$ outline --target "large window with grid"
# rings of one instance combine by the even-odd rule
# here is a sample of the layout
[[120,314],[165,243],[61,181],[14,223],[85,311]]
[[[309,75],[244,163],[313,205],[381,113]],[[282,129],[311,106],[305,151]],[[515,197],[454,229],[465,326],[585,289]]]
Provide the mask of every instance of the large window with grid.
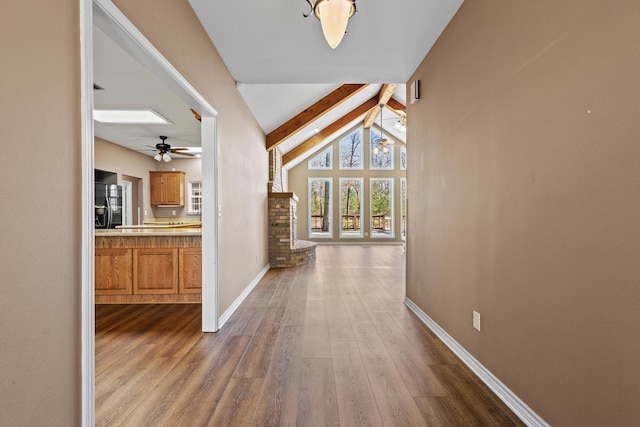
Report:
[[393,190],[394,182],[393,178],[370,178],[370,215],[371,238],[394,238],[394,229],[393,225],[394,221],[393,214],[394,210],[393,205]]
[[309,236],[316,238],[330,238],[333,236],[332,227],[332,200],[331,196],[332,190],[332,178],[309,178],[308,184],[309,204]]
[[362,145],[363,135],[363,128],[358,128],[343,138],[339,142],[339,149],[340,163],[339,168],[342,170],[354,169],[361,170],[363,169],[362,157],[363,149]]
[[363,178],[340,178],[340,237],[345,237],[362,238],[363,233],[361,225],[362,215]]
[[328,170],[332,169],[332,162],[333,148],[331,145],[329,148],[323,151],[308,161],[308,170]]

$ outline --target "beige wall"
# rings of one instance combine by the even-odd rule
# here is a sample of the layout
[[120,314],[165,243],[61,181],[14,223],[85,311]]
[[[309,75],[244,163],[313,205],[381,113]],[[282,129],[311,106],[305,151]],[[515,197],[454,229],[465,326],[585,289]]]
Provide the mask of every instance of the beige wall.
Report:
[[0,424],[8,426],[71,426],[80,424],[81,412],[80,308],[81,254],[81,177],[79,2],[75,0],[56,1],[54,8],[49,1],[35,0],[29,2],[11,1],[3,3],[0,19],[0,88],[0,151],[3,161],[0,183],[0,202],[3,207],[0,216],[0,286],[2,290],[0,301]]
[[205,32],[187,1],[163,2],[161,8],[154,0],[119,0],[114,2],[148,39],[209,102],[219,113],[218,117],[221,164],[220,174],[220,203],[222,207],[222,215],[220,219],[219,272],[219,308],[221,315],[268,263],[267,238],[267,199],[268,157],[265,147],[265,136],[238,92],[234,81]]
[[[495,0],[467,0],[412,78],[422,81],[422,100],[408,108],[410,152],[408,169],[409,215],[407,295],[550,424],[557,426],[640,425],[638,405],[640,312],[640,144],[640,78],[640,8],[636,0],[507,2]],[[472,329],[472,309],[482,314],[482,333]]]
[[[394,170],[369,170],[370,158],[369,130],[365,129],[363,135],[363,170],[339,170],[339,141],[363,124],[359,124],[340,135],[335,140],[312,153],[297,165],[288,171],[288,191],[295,193],[299,198],[297,206],[297,238],[305,240],[310,240],[322,243],[334,242],[369,243],[397,243],[401,242],[400,213],[400,179],[406,176],[406,170],[400,170],[400,152],[399,147],[389,147],[395,151],[393,156]],[[370,196],[369,185],[371,177],[393,178],[394,216],[394,238],[371,238],[370,221]],[[333,229],[333,238],[309,238],[309,212],[308,179],[313,177],[324,178],[332,178],[332,197],[333,213],[332,217]],[[339,180],[341,178],[363,178],[362,215],[362,229],[369,235],[361,238],[340,238],[340,193]],[[308,161],[329,148],[333,145],[332,170],[308,170]]]
[[[0,280],[5,291],[0,301],[0,409],[2,424],[15,426],[34,425],[72,426],[81,424],[81,301],[81,171],[79,2],[75,0],[49,1],[34,0],[27,2],[7,2],[0,16],[1,59],[0,136],[3,160],[0,200],[4,207],[1,218],[2,252],[0,258]],[[221,182],[223,211],[220,252],[220,307],[223,312],[268,262],[266,207],[267,153],[264,149],[264,135],[238,93],[233,80],[200,26],[187,2],[165,2],[161,8],[151,1],[119,1],[134,22],[219,112],[222,163]]]
[[[99,138],[95,138],[94,153],[94,164],[95,168],[117,173],[118,184],[122,184],[123,174],[141,179],[142,198],[140,199],[141,215],[141,221],[157,218],[187,218],[187,204],[183,207],[161,208],[150,205],[150,178],[149,171],[169,171],[173,170],[185,172],[185,183],[191,181],[201,181],[202,177],[201,159],[197,158],[189,159],[179,159],[175,158],[169,163],[159,162],[148,156]],[[135,206],[133,216],[137,215]],[[185,184],[185,193],[188,188]]]

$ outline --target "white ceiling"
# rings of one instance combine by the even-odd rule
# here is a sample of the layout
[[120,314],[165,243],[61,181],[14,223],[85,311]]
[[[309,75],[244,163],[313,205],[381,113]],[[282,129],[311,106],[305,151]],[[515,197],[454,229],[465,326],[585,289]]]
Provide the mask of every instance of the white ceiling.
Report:
[[[314,129],[322,129],[379,92],[382,83],[399,83],[393,98],[406,105],[404,84],[435,42],[464,0],[410,0],[357,2],[357,12],[348,24],[348,32],[339,46],[333,51],[324,40],[319,21],[313,16],[305,19],[302,15],[310,10],[305,0],[260,0],[230,1],[188,0],[236,81],[239,91],[265,133],[270,132],[344,83],[371,83],[368,87],[286,140],[279,147],[284,154],[311,136]],[[185,104],[168,90],[137,61],[94,26],[94,81],[107,90],[94,92],[95,107],[152,108],[171,120],[174,125],[132,126],[95,124],[95,135],[129,148],[153,155],[147,146],[155,146],[159,135],[167,135],[172,146],[199,146],[200,127]],[[383,113],[385,129],[404,142],[404,135],[391,128],[397,116],[385,109]]]
[[233,1],[189,0],[196,13],[236,81],[244,84],[341,83],[405,83],[437,39],[461,4],[463,0],[425,0],[357,1],[357,14],[348,22],[348,32],[339,46],[334,50],[329,47],[323,37],[319,21],[313,16],[304,19],[303,14],[309,12],[309,6],[305,0],[255,0]]
[[[151,156],[158,152],[153,147],[160,142],[159,135],[168,136],[167,142],[174,147],[200,147],[200,123],[196,120],[186,104],[117,44],[99,28],[94,25],[93,41],[94,47],[94,83],[104,88],[104,90],[94,90],[94,109],[153,109],[171,121],[174,124],[140,125],[107,124],[94,121],[94,132],[96,136]],[[172,153],[172,157],[184,157]]]

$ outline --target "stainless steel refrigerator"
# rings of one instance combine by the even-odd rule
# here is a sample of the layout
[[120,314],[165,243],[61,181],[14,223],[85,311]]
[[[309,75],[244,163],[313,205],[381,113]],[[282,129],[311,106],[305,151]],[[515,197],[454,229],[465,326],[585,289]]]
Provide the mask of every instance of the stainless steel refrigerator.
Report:
[[122,224],[123,209],[122,206],[122,187],[118,185],[97,183],[95,185],[95,228],[99,229],[110,228],[114,228]]

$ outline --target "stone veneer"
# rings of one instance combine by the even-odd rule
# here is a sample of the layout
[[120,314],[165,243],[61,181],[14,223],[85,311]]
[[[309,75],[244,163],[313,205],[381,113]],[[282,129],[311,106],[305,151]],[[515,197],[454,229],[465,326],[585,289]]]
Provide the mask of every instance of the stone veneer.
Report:
[[277,147],[269,152],[269,174],[268,191],[276,193],[278,192],[282,192],[282,155]]
[[277,193],[269,192],[268,212],[269,226],[269,258],[271,267],[292,267],[309,263],[315,261],[317,243],[297,239],[296,230],[296,212],[298,197],[293,193]]

